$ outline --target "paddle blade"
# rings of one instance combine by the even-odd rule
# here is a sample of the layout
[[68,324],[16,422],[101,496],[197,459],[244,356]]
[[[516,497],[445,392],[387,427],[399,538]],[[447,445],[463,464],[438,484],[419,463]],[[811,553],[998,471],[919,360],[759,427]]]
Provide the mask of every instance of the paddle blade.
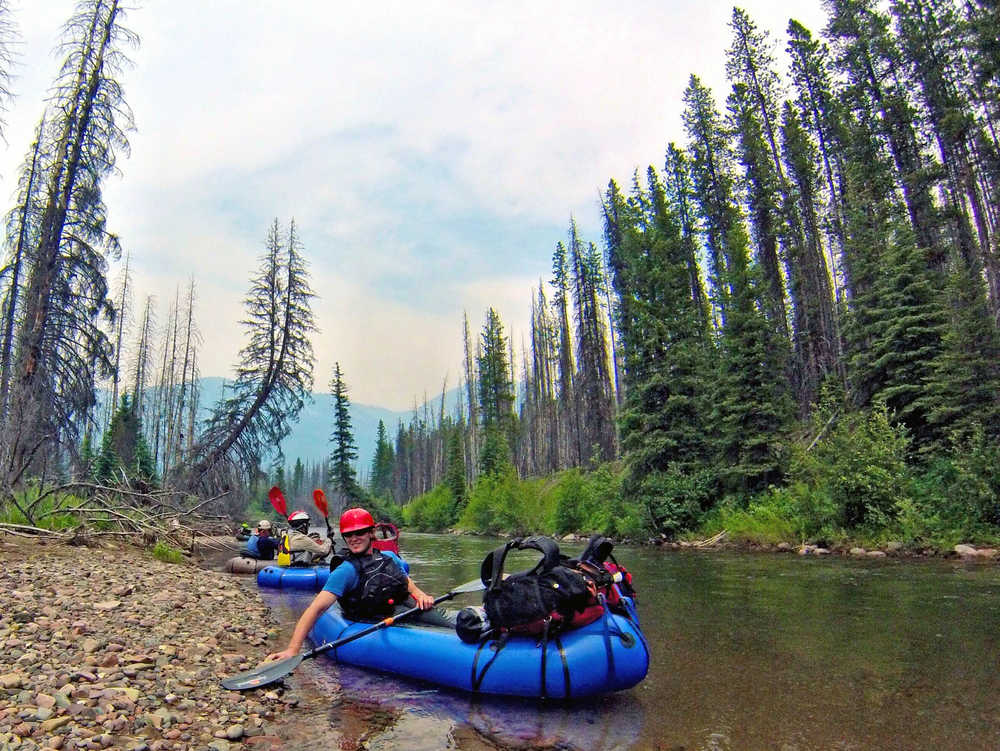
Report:
[[485,590],[486,586],[480,578],[466,583],[450,591],[450,594],[454,595],[471,592]]
[[274,485],[268,492],[268,497],[271,504],[280,515],[287,517],[287,512],[286,501],[279,487]]
[[324,518],[328,517],[329,513],[327,501],[325,494],[322,489],[315,489],[313,493],[314,502],[316,507],[320,512]]
[[252,689],[272,684],[281,680],[292,672],[304,660],[304,655],[296,655],[285,659],[265,664],[257,668],[222,680],[221,685],[226,689],[239,691]]

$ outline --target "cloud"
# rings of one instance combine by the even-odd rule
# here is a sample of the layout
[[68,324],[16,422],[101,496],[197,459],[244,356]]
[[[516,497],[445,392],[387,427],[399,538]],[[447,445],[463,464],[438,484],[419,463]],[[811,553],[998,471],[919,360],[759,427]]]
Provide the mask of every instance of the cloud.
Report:
[[[723,59],[732,5],[721,2],[519,2],[385,2],[381,3],[170,0],[129,11],[128,23],[144,40],[122,82],[137,123],[131,154],[105,188],[112,226],[132,253],[139,295],[155,294],[163,307],[193,274],[198,286],[198,318],[206,339],[200,357],[203,375],[227,375],[240,347],[240,305],[272,219],[296,219],[314,275],[319,326],[317,383],[325,386],[334,359],[340,359],[357,400],[405,408],[425,392],[436,393],[446,373],[454,384],[461,365],[461,319],[466,310],[475,332],[488,305],[500,309],[519,353],[529,314],[531,287],[549,275],[551,251],[574,215],[586,240],[600,241],[599,195],[611,177],[628,184],[633,169],[662,164],[666,143],[681,139],[680,98],[690,72],[697,72],[724,99]],[[25,0],[13,10],[24,34],[24,57],[15,89],[23,93],[9,116],[8,146],[0,173],[8,195],[57,63],[48,54],[73,0]],[[756,0],[744,6],[782,44],[788,4]],[[822,17],[819,0],[798,6],[799,19],[817,30]]]

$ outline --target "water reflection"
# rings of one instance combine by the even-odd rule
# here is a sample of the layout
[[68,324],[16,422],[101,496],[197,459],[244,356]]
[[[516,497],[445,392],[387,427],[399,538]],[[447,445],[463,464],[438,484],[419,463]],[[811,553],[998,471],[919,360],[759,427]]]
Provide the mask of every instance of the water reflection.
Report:
[[[616,556],[636,574],[640,616],[653,653],[648,679],[632,690],[588,703],[565,706],[520,700],[479,698],[318,660],[302,664],[308,679],[335,697],[319,724],[330,728],[314,748],[387,749],[490,748],[727,750],[732,749],[847,749],[1000,748],[1000,680],[997,636],[1000,623],[1000,568],[947,562],[812,560],[792,556],[669,552],[647,548],[616,549]],[[403,534],[401,548],[422,588],[436,595],[478,576],[481,560],[499,541],[457,536]],[[290,623],[309,597],[285,604]],[[583,546],[563,546],[573,555]]]

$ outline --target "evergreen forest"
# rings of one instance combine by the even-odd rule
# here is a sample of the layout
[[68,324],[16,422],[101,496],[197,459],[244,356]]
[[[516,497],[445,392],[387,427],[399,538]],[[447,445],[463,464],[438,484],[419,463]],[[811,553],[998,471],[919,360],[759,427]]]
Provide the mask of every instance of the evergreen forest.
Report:
[[790,19],[785,40],[772,39],[741,9],[733,8],[725,57],[729,91],[713,92],[693,73],[683,93],[683,142],[667,144],[662,163],[635,172],[627,185],[610,180],[602,194],[603,238],[582,239],[573,218],[552,256],[552,277],[532,295],[530,336],[517,352],[492,309],[474,340],[466,323],[466,405],[452,418],[416,419],[397,436],[395,498],[416,497],[403,516],[417,525],[513,532],[602,532],[636,539],[718,533],[758,542],[898,539],[915,547],[995,538],[1000,522],[1000,338],[1000,270],[999,7],[995,2],[826,0],[826,28],[813,31]]
[[[750,542],[896,540],[915,548],[1000,539],[1000,9],[995,0],[825,0],[826,26],[815,30],[790,19],[784,39],[774,39],[740,8],[733,8],[725,57],[728,90],[714,92],[693,72],[684,91],[654,93],[683,101],[682,140],[666,144],[662,161],[600,188],[601,237],[584,238],[574,217],[551,251],[551,274],[526,299],[531,325],[518,342],[493,308],[460,322],[465,354],[458,388],[415,408],[410,422],[380,426],[372,464],[359,470],[349,411],[349,373],[332,369],[329,458],[315,466],[279,451],[313,389],[315,323],[307,253],[296,221],[261,223],[260,260],[245,284],[242,349],[220,400],[200,405],[196,279],[178,291],[165,312],[134,288],[129,253],[108,223],[101,187],[127,154],[133,121],[120,75],[138,41],[118,0],[79,0],[56,50],[62,64],[24,158],[4,227],[0,298],[0,525],[6,529],[73,528],[81,516],[106,533],[141,531],[194,515],[228,521],[268,515],[267,488],[276,483],[306,507],[313,487],[326,487],[338,509],[359,503],[408,528],[496,533],[602,533],[629,540],[697,538],[722,532]],[[14,13],[0,0],[0,102],[10,108],[16,31]]]

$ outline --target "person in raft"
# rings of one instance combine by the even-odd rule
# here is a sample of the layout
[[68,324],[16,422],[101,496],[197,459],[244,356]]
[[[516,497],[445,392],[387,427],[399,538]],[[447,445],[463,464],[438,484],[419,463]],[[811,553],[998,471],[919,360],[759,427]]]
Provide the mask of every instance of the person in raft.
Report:
[[297,510],[288,516],[289,529],[282,541],[280,552],[289,556],[288,566],[310,566],[329,555],[332,548],[331,539],[321,540],[318,535],[309,533],[310,517],[305,511]]
[[247,541],[245,546],[241,552],[242,556],[263,560],[273,560],[279,545],[279,541],[271,535],[271,522],[267,520],[261,520],[252,534]]
[[344,561],[331,572],[325,585],[298,620],[286,650],[268,655],[266,661],[281,660],[298,654],[306,637],[322,614],[335,603],[339,602],[346,618],[357,621],[375,622],[413,607],[420,607],[422,612],[413,616],[413,620],[422,624],[454,628],[454,621],[434,606],[434,598],[420,589],[406,572],[409,567],[395,553],[378,551],[372,547],[375,523],[371,514],[363,508],[352,508],[345,511],[340,518],[340,531],[348,547]]

